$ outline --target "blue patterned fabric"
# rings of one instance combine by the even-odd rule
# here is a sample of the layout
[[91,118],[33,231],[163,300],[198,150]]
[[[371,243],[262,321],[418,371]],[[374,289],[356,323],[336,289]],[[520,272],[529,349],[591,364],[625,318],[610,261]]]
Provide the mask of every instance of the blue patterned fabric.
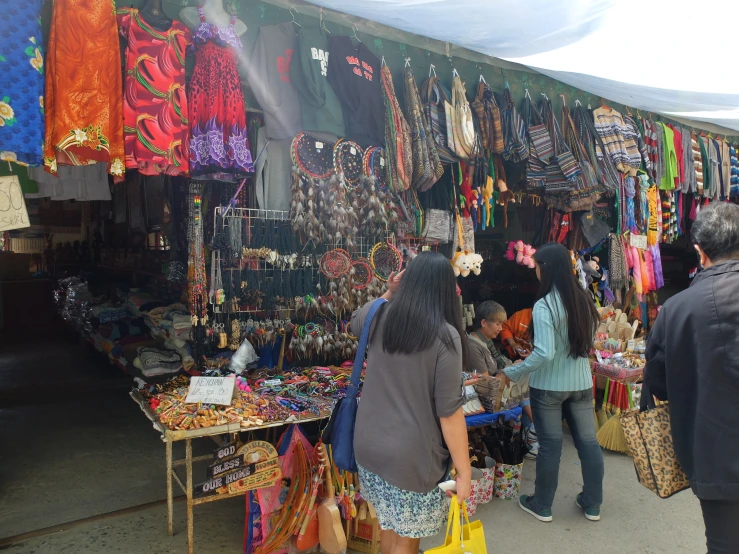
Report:
[[0,0],[0,89],[0,161],[14,161],[29,165],[40,165],[42,161],[42,149],[44,134],[43,100],[44,86],[43,46],[40,13],[43,0]]
[[403,490],[390,484],[378,476],[359,465],[358,469],[362,495],[375,508],[381,529],[386,530],[392,530],[402,537],[415,538],[421,538],[437,535],[447,518],[449,505],[444,492],[437,487],[427,493],[421,493]]

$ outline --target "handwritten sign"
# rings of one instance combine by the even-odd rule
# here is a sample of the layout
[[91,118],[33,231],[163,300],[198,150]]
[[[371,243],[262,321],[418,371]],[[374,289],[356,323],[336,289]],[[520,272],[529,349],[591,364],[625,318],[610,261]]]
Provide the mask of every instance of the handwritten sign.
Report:
[[229,405],[231,404],[235,386],[235,379],[231,377],[192,377],[190,383],[188,394],[186,398],[186,402],[191,403],[198,403],[218,405]]
[[630,236],[630,245],[639,249],[645,250],[648,248],[647,237],[643,235],[632,234]]
[[0,232],[29,227],[30,223],[25,202],[18,177],[14,175],[10,176],[0,177]]

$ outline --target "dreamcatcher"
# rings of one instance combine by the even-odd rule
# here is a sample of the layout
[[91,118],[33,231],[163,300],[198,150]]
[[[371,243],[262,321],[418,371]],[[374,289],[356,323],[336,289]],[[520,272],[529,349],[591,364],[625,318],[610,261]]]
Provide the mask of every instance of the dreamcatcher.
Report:
[[343,180],[345,185],[349,187],[356,187],[363,172],[363,150],[357,143],[343,139],[339,139],[335,144],[333,150],[333,160],[334,170]]
[[373,246],[370,254],[369,263],[376,277],[383,282],[386,282],[391,274],[400,270],[402,266],[402,254],[394,246],[387,242],[379,242]]
[[325,276],[331,279],[336,279],[344,275],[349,271],[352,264],[351,257],[348,252],[342,249],[337,248],[324,253],[319,260],[319,269]]
[[351,266],[349,272],[349,280],[354,289],[361,290],[369,286],[374,277],[372,269],[367,261],[363,259],[356,259],[351,262]]
[[363,162],[364,170],[364,174],[370,176],[374,176],[376,187],[380,190],[385,191],[388,185],[387,162],[384,149],[380,147],[369,147],[365,152]]

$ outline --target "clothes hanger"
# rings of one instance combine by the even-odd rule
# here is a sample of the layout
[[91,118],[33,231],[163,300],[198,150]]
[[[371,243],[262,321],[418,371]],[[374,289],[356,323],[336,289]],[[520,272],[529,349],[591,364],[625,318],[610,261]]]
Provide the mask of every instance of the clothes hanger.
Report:
[[627,115],[633,118],[633,115],[628,106],[625,106]]
[[299,13],[295,7],[290,7],[289,11],[291,15],[292,19],[292,23],[301,29],[301,25],[295,20],[295,14]]
[[325,20],[323,8],[321,7],[319,11],[320,19],[320,28],[326,32],[326,33],[331,34],[331,32],[326,28],[325,24]]
[[566,101],[565,94],[559,94],[563,102],[563,107],[566,107]]
[[637,109],[637,117],[640,121],[641,120],[643,119],[639,109]]
[[434,78],[438,78],[437,77],[435,70],[435,66],[434,64],[430,64],[429,71],[429,79],[433,73]]
[[410,57],[406,57],[405,60],[405,67],[410,67],[411,58]]
[[356,39],[359,43],[363,43],[362,42],[357,35],[357,31],[358,29],[356,25],[354,24],[352,24],[352,28],[353,32],[351,39],[352,38]]

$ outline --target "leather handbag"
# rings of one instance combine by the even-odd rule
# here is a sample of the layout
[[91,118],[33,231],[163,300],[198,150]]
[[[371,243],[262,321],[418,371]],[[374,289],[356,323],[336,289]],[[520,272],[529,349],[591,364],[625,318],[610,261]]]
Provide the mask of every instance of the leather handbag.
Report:
[[357,472],[358,470],[354,453],[354,432],[359,400],[358,396],[360,380],[371,326],[373,319],[380,308],[387,300],[379,298],[372,305],[365,319],[358,345],[351,377],[350,384],[347,388],[346,397],[338,401],[335,406],[328,424],[323,433],[324,442],[331,445],[334,462],[339,469],[351,472]]
[[641,484],[662,498],[667,498],[691,486],[676,456],[671,431],[671,424],[668,404],[662,404],[657,406],[645,383],[642,389],[640,408],[621,415],[621,422],[629,449],[633,459],[638,479]]

